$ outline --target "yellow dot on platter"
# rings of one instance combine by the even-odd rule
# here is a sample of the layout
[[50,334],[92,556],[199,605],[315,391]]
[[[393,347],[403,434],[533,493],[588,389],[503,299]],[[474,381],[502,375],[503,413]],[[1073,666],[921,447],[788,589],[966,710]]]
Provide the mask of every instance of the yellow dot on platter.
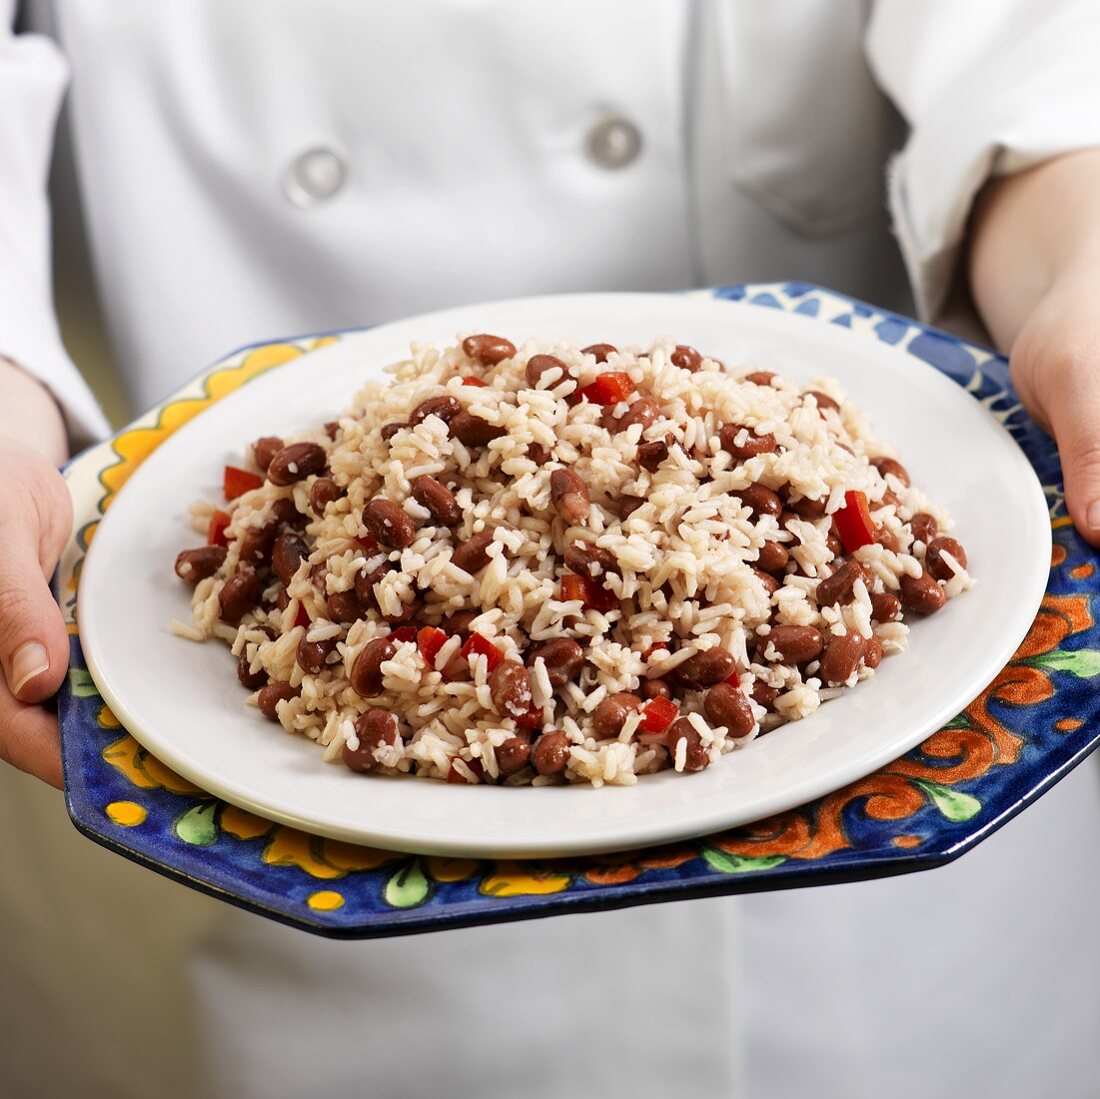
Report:
[[121,826],[130,827],[139,825],[146,820],[147,812],[145,808],[133,801],[116,801],[107,805],[106,812],[110,820]]
[[342,907],[345,902],[344,897],[338,892],[330,890],[322,890],[312,894],[307,898],[307,903],[310,908],[320,911],[333,911]]

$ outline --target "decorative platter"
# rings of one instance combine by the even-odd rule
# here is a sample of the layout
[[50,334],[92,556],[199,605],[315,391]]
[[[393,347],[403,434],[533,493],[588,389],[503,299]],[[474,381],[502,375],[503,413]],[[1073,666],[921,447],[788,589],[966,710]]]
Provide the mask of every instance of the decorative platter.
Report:
[[1097,695],[1089,681],[1100,673],[1100,647],[1090,605],[1097,588],[1095,554],[1075,533],[1064,510],[1057,456],[1051,441],[1028,420],[1010,390],[1005,362],[987,350],[806,284],[726,287],[690,296],[790,311],[894,347],[941,370],[1006,427],[1038,474],[1049,506],[1054,545],[1046,594],[1028,635],[1006,665],[989,668],[990,684],[956,716],[937,715],[939,729],[902,757],[817,800],[750,825],[660,847],[567,859],[466,859],[434,844],[435,855],[412,856],[311,834],[222,802],[169,768],[129,735],[95,689],[76,634],[77,587],[85,553],[103,513],[133,471],[183,424],[255,376],[341,338],[327,335],[252,346],[229,356],[120,434],[73,460],[66,472],[74,498],[77,526],[54,581],[71,633],[72,671],[59,699],[67,796],[72,819],[84,834],[152,868],[270,917],[333,936],[366,937],[691,897],[874,877],[934,866],[966,851],[1054,783],[1095,747]]

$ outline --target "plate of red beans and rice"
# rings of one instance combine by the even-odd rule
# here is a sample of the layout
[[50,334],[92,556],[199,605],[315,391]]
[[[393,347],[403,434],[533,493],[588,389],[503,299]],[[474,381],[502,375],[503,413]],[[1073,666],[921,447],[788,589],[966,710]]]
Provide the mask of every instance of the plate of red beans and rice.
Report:
[[1045,499],[1029,464],[994,416],[940,374],[898,350],[798,316],[683,296],[575,295],[466,307],[370,329],[263,374],[174,433],[134,474],[99,526],[81,577],[80,636],[94,681],[128,730],[160,759],[211,793],[267,817],[343,840],[435,854],[549,856],[637,847],[743,824],[822,796],[903,754],[968,703],[1006,662],[1032,622],[1046,583],[1051,541]]

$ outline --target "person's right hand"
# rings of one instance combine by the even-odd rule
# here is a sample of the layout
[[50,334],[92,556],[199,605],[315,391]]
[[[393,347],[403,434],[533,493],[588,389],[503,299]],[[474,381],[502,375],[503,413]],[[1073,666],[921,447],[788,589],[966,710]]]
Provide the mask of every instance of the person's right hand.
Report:
[[72,527],[72,505],[64,481],[48,458],[17,442],[0,439],[0,469],[5,470],[0,486],[0,664],[4,673],[0,689],[0,759],[61,789],[62,783],[59,735],[55,716],[40,705],[59,689],[67,669],[69,646],[62,615],[47,585]]

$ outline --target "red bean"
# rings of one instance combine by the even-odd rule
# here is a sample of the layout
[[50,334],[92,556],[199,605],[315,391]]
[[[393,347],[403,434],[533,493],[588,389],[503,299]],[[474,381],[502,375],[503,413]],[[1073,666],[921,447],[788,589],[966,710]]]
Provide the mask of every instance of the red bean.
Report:
[[468,447],[484,446],[507,433],[504,427],[491,424],[484,419],[474,414],[464,411],[454,417],[450,425],[450,434]]
[[766,651],[769,647],[773,647],[782,664],[799,664],[811,661],[820,655],[825,640],[815,627],[802,626],[778,625],[772,627],[768,635],[760,639],[762,644],[762,651]]
[[571,526],[581,523],[587,518],[590,508],[588,490],[582,479],[572,470],[562,468],[553,470],[550,477],[551,499],[559,515]]
[[308,547],[302,538],[290,532],[284,532],[277,537],[274,543],[271,558],[272,568],[279,580],[285,585],[289,585],[300,565],[309,555]]
[[555,386],[570,376],[567,365],[560,359],[554,356],[545,354],[538,354],[529,359],[525,368],[525,379],[529,388],[538,389],[543,376],[553,369],[558,371],[552,382],[548,382],[547,387]]
[[344,492],[331,477],[318,477],[311,486],[309,498],[310,506],[318,517],[322,517],[328,505],[343,497]]
[[414,479],[411,486],[411,491],[414,498],[429,511],[430,515],[438,524],[449,527],[457,525],[462,519],[462,510],[452,492],[435,478],[428,475],[421,475]]
[[934,517],[924,512],[919,512],[914,514],[910,522],[910,527],[914,541],[922,541],[926,546],[935,538],[938,532],[938,524]]
[[754,574],[764,587],[769,597],[773,595],[781,587],[781,580],[772,574],[759,569],[753,569]]
[[700,735],[688,718],[679,718],[669,729],[667,737],[667,746],[671,759],[675,763],[680,741],[686,741],[684,770],[691,772],[701,771],[709,765],[709,755],[702,743]]
[[598,739],[609,739],[618,736],[631,712],[640,709],[642,701],[638,696],[625,692],[620,692],[603,699],[593,711],[593,732]]
[[901,609],[900,601],[894,594],[887,592],[881,593],[872,593],[870,597],[871,603],[871,617],[873,622],[880,623],[894,621],[899,617]]
[[873,637],[867,640],[864,656],[864,664],[871,669],[876,669],[879,665],[884,656],[884,647],[881,641],[877,637]]
[[948,581],[953,578],[954,572],[942,555],[948,553],[963,570],[967,568],[967,557],[963,546],[954,538],[947,536],[939,536],[927,545],[925,559],[925,567],[936,579]]
[[579,575],[597,579],[609,574],[617,575],[619,571],[617,560],[611,552],[590,542],[578,541],[567,546],[563,555],[566,566]]
[[526,457],[536,465],[540,467],[544,465],[553,458],[553,450],[543,445],[532,442],[527,447],[525,453]]
[[833,686],[845,683],[858,668],[865,652],[865,639],[857,632],[848,632],[837,634],[829,632],[826,636],[824,652],[821,658],[819,673],[824,683]]
[[751,689],[753,700],[758,704],[769,710],[773,710],[776,701],[780,693],[780,689],[768,684],[757,677]]
[[462,407],[455,397],[448,395],[439,395],[425,400],[418,404],[410,415],[409,422],[410,426],[418,425],[430,416],[434,415],[448,424],[462,411]]
[[593,355],[598,363],[605,363],[610,355],[617,352],[617,348],[613,345],[606,343],[597,343],[586,347],[582,349],[582,354],[588,355],[589,354]]
[[411,543],[415,536],[415,528],[412,520],[402,508],[387,497],[379,496],[374,498],[365,506],[362,517],[364,525],[373,537],[382,545],[396,549],[403,549]]
[[643,698],[647,700],[651,700],[655,698],[671,698],[672,693],[668,684],[664,679],[658,678],[644,679],[641,684],[640,689]]
[[912,611],[924,615],[932,614],[942,608],[946,601],[946,594],[930,573],[923,570],[919,577],[915,578],[906,574],[900,578],[900,598],[903,606]]
[[473,576],[488,564],[490,559],[487,549],[493,543],[493,529],[487,529],[473,535],[467,540],[462,542],[453,549],[451,561],[459,568]]
[[342,761],[353,771],[365,773],[379,766],[374,754],[377,749],[384,745],[391,746],[397,743],[398,731],[398,721],[395,715],[380,708],[372,707],[359,716],[355,725],[358,748],[352,749],[345,743],[342,749]]
[[408,423],[396,422],[391,422],[382,426],[380,433],[383,440],[388,441],[392,439],[398,432],[408,427]]
[[529,674],[524,666],[517,661],[505,660],[496,666],[487,679],[494,707],[501,716],[516,717],[526,713],[532,704],[532,698]]
[[672,674],[677,685],[689,689],[701,689],[710,687],[727,679],[736,669],[736,659],[730,651],[719,646],[694,654],[674,669]]
[[569,638],[557,638],[539,645],[527,653],[527,662],[532,665],[535,660],[541,658],[544,663],[550,684],[555,689],[576,678],[584,665],[584,652],[577,642]]
[[654,423],[659,415],[659,407],[656,401],[646,397],[642,397],[637,399],[629,406],[624,414],[618,418],[615,426],[617,431],[625,431],[630,427],[636,424],[640,424],[643,431]]
[[237,661],[237,675],[240,683],[250,691],[256,691],[263,687],[268,681],[268,676],[262,665],[257,672],[251,672],[251,662],[243,651]]
[[367,698],[376,696],[383,691],[383,674],[380,667],[382,663],[392,659],[396,651],[396,642],[390,637],[381,637],[370,640],[358,655],[353,665],[349,679],[350,685],[362,697]]
[[773,573],[780,573],[785,569],[789,561],[789,552],[783,544],[775,541],[769,541],[764,543],[759,552],[758,563],[759,568],[766,572]]
[[765,387],[770,386],[776,375],[774,373],[765,371],[757,371],[745,375],[743,380],[751,383],[755,385]]
[[255,609],[261,596],[262,586],[258,575],[253,569],[244,569],[228,579],[220,590],[218,595],[220,610],[220,618],[227,623],[236,623],[247,613]]
[[319,445],[311,442],[299,442],[284,447],[273,455],[267,469],[268,480],[277,486],[284,487],[306,479],[310,476],[318,474],[324,469],[327,460],[324,449]]
[[452,615],[446,620],[444,627],[448,633],[456,635],[465,640],[470,634],[472,622],[481,614],[481,610],[462,610]]
[[227,548],[217,545],[200,547],[183,551],[176,557],[175,572],[180,578],[189,583],[196,584],[201,580],[214,575],[224,562],[227,554]]
[[363,617],[365,609],[354,591],[344,591],[335,593],[329,596],[326,602],[326,608],[327,616],[331,621],[342,624],[352,623]]
[[[719,438],[723,449],[739,460],[746,460],[764,453],[774,452],[778,446],[773,434],[758,435],[750,426],[730,423],[723,425],[719,431]],[[744,440],[738,441],[741,431],[746,432]]]
[[304,635],[297,648],[296,657],[297,662],[304,672],[315,675],[321,672],[325,668],[329,654],[334,651],[336,644],[335,638],[318,641],[308,641]]
[[737,687],[729,683],[721,682],[710,688],[704,697],[704,712],[711,725],[725,727],[728,735],[733,738],[741,738],[750,734],[757,725],[750,705],[744,693]]
[[853,597],[853,587],[857,580],[862,580],[868,590],[873,582],[870,572],[857,561],[849,559],[842,564],[832,575],[823,579],[818,583],[816,594],[818,606],[823,607],[849,603]]
[[840,407],[836,400],[823,392],[814,390],[815,391],[809,391],[804,395],[815,398],[818,409],[823,411],[830,410],[839,411]]
[[779,516],[782,510],[782,503],[779,496],[773,491],[762,484],[756,483],[735,492],[744,505],[756,516]]
[[463,350],[468,357],[485,366],[492,366],[516,354],[516,349],[515,345],[503,337],[488,334],[479,334],[467,337],[462,344]]
[[541,735],[534,743],[531,750],[531,761],[539,775],[549,776],[559,774],[565,770],[570,756],[570,743],[566,734],[560,731],[552,730]]
[[669,456],[671,444],[670,442],[671,436],[667,436],[659,440],[640,442],[637,447],[636,454],[639,465],[650,472],[656,472],[660,466]]
[[802,519],[812,520],[825,516],[829,498],[828,494],[817,498],[801,497],[789,504],[790,509]]
[[266,436],[257,439],[253,446],[253,452],[257,465],[266,473],[272,459],[279,450],[283,449],[285,443],[280,437]]
[[264,717],[271,721],[279,721],[277,708],[279,703],[298,697],[301,689],[292,687],[287,681],[275,681],[260,689],[257,698],[257,705]]
[[526,740],[518,736],[513,736],[502,742],[496,749],[496,758],[498,767],[501,774],[506,777],[516,773],[528,765],[531,754],[531,747]]
[[702,364],[702,355],[694,348],[687,345],[677,345],[671,354],[670,359],[672,364],[690,372],[696,372]]
[[884,478],[889,475],[896,478],[907,487],[910,485],[910,477],[905,467],[895,459],[883,456],[872,458],[870,462]]

